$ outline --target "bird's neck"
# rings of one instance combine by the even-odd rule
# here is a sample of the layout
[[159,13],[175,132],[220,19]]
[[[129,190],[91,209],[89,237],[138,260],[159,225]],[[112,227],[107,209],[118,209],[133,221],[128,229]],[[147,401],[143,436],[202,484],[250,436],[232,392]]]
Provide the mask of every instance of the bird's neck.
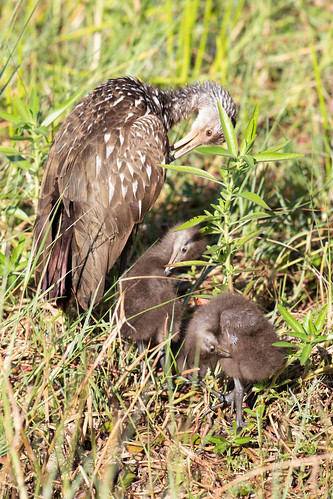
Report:
[[167,233],[162,240],[156,243],[149,251],[149,257],[152,258],[156,258],[160,259],[163,263],[163,265],[169,262],[170,259],[173,251],[174,241],[173,234]]
[[202,97],[202,90],[194,86],[188,85],[184,88],[180,88],[176,90],[162,91],[159,92],[159,99],[163,107],[166,128],[169,130],[175,124],[186,119],[195,112],[199,110]]

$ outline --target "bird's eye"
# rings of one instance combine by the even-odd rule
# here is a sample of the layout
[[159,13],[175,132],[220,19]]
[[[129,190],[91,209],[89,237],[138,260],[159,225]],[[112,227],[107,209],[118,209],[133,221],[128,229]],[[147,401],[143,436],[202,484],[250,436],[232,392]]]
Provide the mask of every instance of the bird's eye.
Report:
[[208,137],[212,136],[213,133],[211,129],[207,129],[206,132],[206,136]]
[[215,347],[216,346],[212,345],[210,347],[210,352],[213,353],[215,352]]
[[185,247],[184,245],[181,249],[182,252],[185,253],[186,253],[187,249],[186,245]]

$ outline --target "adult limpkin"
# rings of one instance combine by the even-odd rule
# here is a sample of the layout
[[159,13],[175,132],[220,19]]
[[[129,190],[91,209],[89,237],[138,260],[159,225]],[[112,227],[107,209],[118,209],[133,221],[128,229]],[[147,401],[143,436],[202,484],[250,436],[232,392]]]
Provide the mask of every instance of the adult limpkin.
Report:
[[[83,309],[87,309],[93,298],[97,304],[103,295],[105,276],[122,252],[135,224],[142,222],[145,213],[150,210],[159,194],[164,182],[165,170],[157,165],[168,163],[200,145],[222,143],[224,139],[218,113],[217,100],[222,105],[234,124],[236,119],[236,106],[228,92],[216,83],[210,82],[167,91],[159,90],[130,76],[107,81],[95,89],[81,101],[64,121],[55,137],[48,156],[41,187],[36,221],[34,231],[35,251],[40,253],[36,274],[36,282],[41,282],[43,291],[48,290],[47,298],[58,298],[58,304],[65,308],[74,297]],[[167,131],[175,124],[185,119],[194,112],[198,113],[189,133],[171,148],[168,140]]]

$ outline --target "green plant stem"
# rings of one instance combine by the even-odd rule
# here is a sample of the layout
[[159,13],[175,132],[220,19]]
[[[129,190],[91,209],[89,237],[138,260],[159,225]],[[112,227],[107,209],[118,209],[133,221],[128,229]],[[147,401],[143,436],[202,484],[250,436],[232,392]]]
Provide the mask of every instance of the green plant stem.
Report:
[[230,267],[232,263],[232,257],[230,247],[230,237],[229,233],[230,223],[230,207],[233,194],[234,180],[233,175],[230,175],[228,171],[226,175],[227,187],[227,198],[224,204],[225,209],[224,218],[224,227],[223,234],[225,242],[227,246],[227,253],[225,263],[227,274],[228,286],[230,291],[233,292],[233,277],[230,273]]

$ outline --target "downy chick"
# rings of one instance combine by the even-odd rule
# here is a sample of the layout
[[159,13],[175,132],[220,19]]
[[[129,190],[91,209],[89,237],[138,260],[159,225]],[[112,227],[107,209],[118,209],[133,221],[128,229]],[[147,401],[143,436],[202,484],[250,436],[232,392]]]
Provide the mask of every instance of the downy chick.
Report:
[[200,307],[189,323],[185,338],[184,353],[187,357],[187,366],[190,368],[196,365],[200,367],[200,376],[204,375],[209,365],[219,362],[226,374],[234,379],[234,388],[229,394],[225,395],[225,401],[232,409],[236,406],[236,417],[237,427],[244,426],[242,415],[242,403],[245,383],[259,381],[273,374],[282,366],[284,358],[283,350],[272,345],[278,338],[273,327],[259,309],[256,304],[239,295],[229,293],[216,296],[206,305]]
[[167,232],[163,239],[143,254],[120,282],[120,291],[124,292],[124,311],[127,321],[122,325],[121,334],[125,337],[131,337],[137,342],[140,354],[146,347],[147,343],[150,339],[154,345],[163,342],[168,334],[172,324],[173,340],[178,340],[182,308],[181,301],[176,297],[175,284],[175,279],[168,277],[173,269],[164,265],[185,261],[189,261],[199,257],[205,249],[206,244],[198,228],[194,227],[180,231],[173,232],[176,226]]

